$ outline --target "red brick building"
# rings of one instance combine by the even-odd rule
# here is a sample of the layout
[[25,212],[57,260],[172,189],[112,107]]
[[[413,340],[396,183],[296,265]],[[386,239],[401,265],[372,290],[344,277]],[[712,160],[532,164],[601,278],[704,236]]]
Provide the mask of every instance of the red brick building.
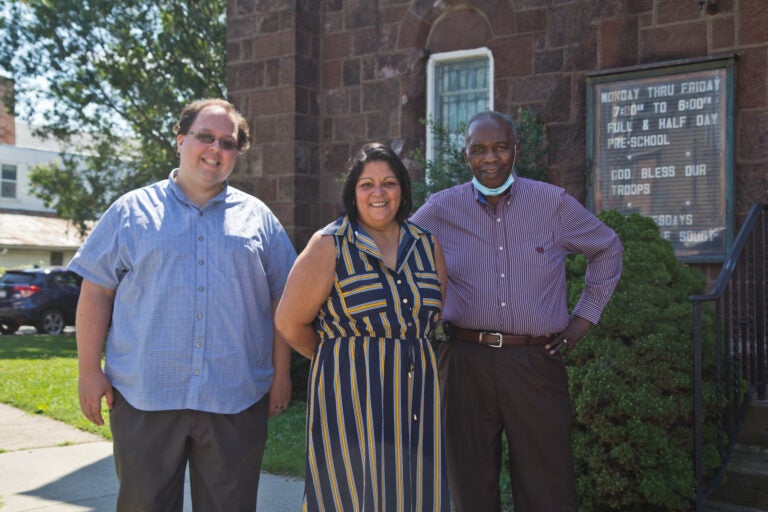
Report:
[[463,50],[486,52],[491,62],[491,81],[483,86],[492,92],[493,108],[514,116],[519,107],[531,108],[548,131],[550,179],[586,203],[589,190],[587,78],[604,70],[652,67],[666,63],[722,57],[735,60],[732,163],[733,186],[730,192],[736,228],[751,204],[768,200],[768,29],[768,4],[763,0],[324,0],[228,0],[227,84],[230,96],[247,116],[253,131],[254,146],[236,172],[235,183],[265,200],[288,228],[300,249],[313,231],[331,220],[339,211],[340,178],[347,158],[357,144],[371,139],[390,143],[412,169],[410,150],[425,147],[428,137],[422,121],[430,112],[430,57]]
[[[13,113],[8,112],[2,103],[0,105],[0,144],[6,144],[11,145],[15,144],[15,125]],[[13,81],[10,79],[0,76],[0,102],[7,95],[12,97],[14,92]]]

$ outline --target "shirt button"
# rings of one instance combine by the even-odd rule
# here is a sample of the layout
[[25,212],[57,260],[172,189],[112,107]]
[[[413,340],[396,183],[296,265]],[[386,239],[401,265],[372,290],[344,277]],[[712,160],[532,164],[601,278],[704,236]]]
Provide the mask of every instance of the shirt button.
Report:
[[497,222],[501,222],[501,219],[499,218],[496,219]]
[[408,303],[408,299],[406,298],[401,302],[406,303]]
[[197,347],[195,348],[199,348],[203,345],[202,344],[201,342],[196,342],[195,346]]
[[399,278],[396,282],[397,284],[401,284],[402,282]]
[[505,274],[503,273],[501,273],[500,277],[503,278],[505,278]]
[[202,320],[204,317],[205,316],[201,313],[197,315],[197,319]]
[[499,250],[502,251],[504,250],[503,246],[499,246]]
[[204,216],[204,212],[200,211],[199,214],[200,217]]
[[201,241],[202,241],[204,240],[204,236],[200,235],[199,237],[198,235],[198,240]]
[[501,305],[502,307],[506,307],[506,303],[504,302],[502,302]]
[[200,370],[198,369],[194,369],[194,375],[200,375]]
[[204,286],[199,286],[198,289],[198,291],[202,292],[205,289]]
[[200,259],[198,263],[200,264],[198,265],[204,265],[204,260]]

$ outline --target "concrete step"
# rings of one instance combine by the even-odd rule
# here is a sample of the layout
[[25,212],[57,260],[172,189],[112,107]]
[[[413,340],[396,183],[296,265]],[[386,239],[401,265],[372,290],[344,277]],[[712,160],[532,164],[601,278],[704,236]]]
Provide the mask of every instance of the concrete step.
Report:
[[768,509],[760,509],[738,505],[734,505],[725,503],[708,502],[703,505],[703,512],[768,512]]
[[722,481],[716,490],[709,497],[711,502],[724,503],[743,507],[734,510],[752,510],[748,507],[758,510],[768,510],[768,450],[764,450],[750,446],[738,445],[734,450],[732,457]]
[[759,447],[768,451],[768,401],[753,400],[749,407],[742,427],[739,436],[739,443],[742,445]]

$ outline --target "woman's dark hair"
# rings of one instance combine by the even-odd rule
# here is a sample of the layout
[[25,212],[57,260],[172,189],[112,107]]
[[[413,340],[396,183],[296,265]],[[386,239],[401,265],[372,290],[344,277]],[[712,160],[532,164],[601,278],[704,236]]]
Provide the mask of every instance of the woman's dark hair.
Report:
[[237,145],[237,149],[238,153],[244,153],[250,146],[250,133],[247,121],[240,112],[237,111],[233,104],[223,99],[217,98],[208,98],[194,101],[185,106],[180,115],[178,122],[174,125],[173,130],[175,135],[188,133],[198,114],[207,107],[218,107],[222,108],[228,113],[234,116],[238,128]]
[[412,209],[411,186],[410,177],[406,168],[395,152],[387,145],[380,143],[365,143],[350,159],[347,166],[348,173],[342,187],[342,201],[345,212],[351,219],[356,220],[358,216],[355,201],[357,183],[365,165],[370,162],[379,161],[386,162],[394,173],[400,185],[401,191],[401,204],[394,218],[399,222],[406,220]]

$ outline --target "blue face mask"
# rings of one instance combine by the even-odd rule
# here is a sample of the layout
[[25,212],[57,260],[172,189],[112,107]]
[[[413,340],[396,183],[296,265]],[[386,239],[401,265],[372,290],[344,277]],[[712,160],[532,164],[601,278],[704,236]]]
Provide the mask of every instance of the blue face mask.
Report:
[[515,146],[515,154],[510,174],[504,184],[496,188],[490,188],[483,185],[474,175],[472,179],[472,183],[476,190],[477,190],[485,196],[498,196],[508,189],[514,182],[514,167],[516,159],[517,150]]
[[489,188],[485,186],[475,177],[472,178],[472,183],[476,189],[485,196],[497,196],[501,194],[511,186],[514,181],[514,176],[511,172],[509,176],[502,186],[495,188]]

